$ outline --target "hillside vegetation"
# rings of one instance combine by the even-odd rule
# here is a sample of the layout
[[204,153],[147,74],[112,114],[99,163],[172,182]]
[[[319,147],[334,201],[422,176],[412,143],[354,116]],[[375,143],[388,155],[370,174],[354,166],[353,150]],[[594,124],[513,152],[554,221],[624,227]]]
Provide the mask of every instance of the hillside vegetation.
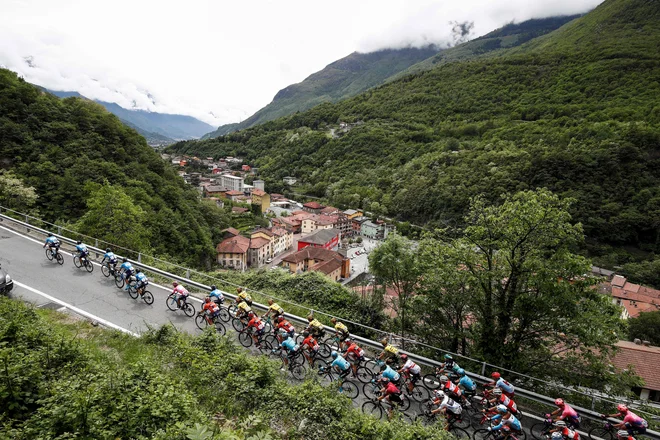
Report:
[[3,360],[3,379],[0,383],[0,432],[3,438],[24,439],[165,439],[169,440],[274,439],[421,439],[440,440],[448,436],[442,429],[421,427],[396,420],[390,423],[368,416],[353,408],[349,399],[313,380],[296,385],[290,384],[279,370],[280,363],[253,356],[227,338],[210,331],[195,337],[178,332],[171,325],[155,329],[140,338],[93,327],[85,321],[73,321],[65,315],[36,309],[3,297],[0,301],[0,354]]
[[[239,154],[257,165],[270,190],[280,189],[282,176],[296,176],[302,184],[296,191],[327,198],[333,205],[379,211],[404,220],[436,226],[460,227],[470,198],[479,194],[496,201],[503,194],[544,186],[559,195],[575,199],[571,209],[573,218],[582,223],[594,256],[612,252],[611,245],[621,249],[634,247],[650,252],[660,252],[660,126],[660,108],[656,102],[660,92],[660,3],[643,0],[607,0],[593,11],[555,31],[495,57],[442,64],[429,71],[411,75],[336,104],[323,104],[308,111],[213,140],[175,144],[170,150],[201,155]],[[328,133],[339,121],[362,122],[336,138]],[[624,262],[630,257],[620,254],[611,261]]]
[[183,182],[172,168],[159,157],[140,135],[98,104],[75,97],[60,99],[24,81],[8,70],[0,69],[0,168],[10,171],[24,182],[25,186],[35,188],[38,198],[26,204],[18,198],[0,198],[4,205],[21,210],[31,207],[34,213],[51,222],[67,223],[87,234],[142,252],[152,252],[172,260],[203,266],[214,260],[214,246],[220,238],[220,230],[229,225],[230,215],[211,204],[202,203],[196,191]]

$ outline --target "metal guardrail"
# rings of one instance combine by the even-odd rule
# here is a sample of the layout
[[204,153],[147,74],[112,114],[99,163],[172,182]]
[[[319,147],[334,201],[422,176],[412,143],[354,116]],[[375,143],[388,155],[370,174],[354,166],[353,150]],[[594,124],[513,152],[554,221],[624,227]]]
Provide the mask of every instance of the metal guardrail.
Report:
[[[154,274],[170,279],[178,281],[201,290],[210,291],[210,286],[186,278],[154,267],[148,266],[138,262],[140,268]],[[556,409],[554,402],[555,398],[542,395],[516,386],[516,395]],[[26,228],[28,232],[34,231],[47,236],[48,231],[4,214],[0,213],[0,221],[8,220]],[[420,364],[433,368],[441,366],[441,362],[406,351],[410,359]],[[356,341],[364,347],[368,347],[377,351],[382,350],[382,343],[356,335],[351,335],[352,339]],[[602,423],[599,413],[587,408],[571,405],[584,417]],[[481,385],[492,381],[488,378],[478,373],[467,372],[467,375]],[[307,319],[285,312],[284,316],[292,322],[307,325]],[[645,436],[655,439],[660,440],[660,432],[648,429]],[[59,234],[54,234],[60,240],[71,245],[75,245],[76,241]],[[99,256],[104,254],[105,250],[87,244],[87,247]],[[267,305],[254,302],[252,307],[264,311],[268,309]],[[225,296],[234,300],[237,296],[228,292],[222,291]],[[334,332],[334,328],[324,325],[325,331]]]

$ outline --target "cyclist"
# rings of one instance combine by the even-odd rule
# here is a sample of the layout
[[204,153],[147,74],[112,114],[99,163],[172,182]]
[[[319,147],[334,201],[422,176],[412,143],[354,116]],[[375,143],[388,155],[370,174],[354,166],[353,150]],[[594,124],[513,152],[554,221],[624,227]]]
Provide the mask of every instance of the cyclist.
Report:
[[347,347],[344,353],[351,364],[353,371],[354,378],[357,374],[357,369],[360,364],[365,361],[365,354],[363,349],[358,346],[355,342],[350,339],[346,339],[345,342]]
[[242,320],[248,317],[250,312],[252,314],[252,310],[249,304],[245,301],[241,301],[238,305],[237,308],[236,317],[240,320]]
[[139,269],[138,270],[137,268],[135,277],[136,279],[136,290],[139,292],[147,286],[149,281],[147,276]]
[[611,417],[623,417],[622,423],[617,424],[613,424],[613,427],[621,430],[625,429],[632,437],[635,433],[644,434],[648,426],[648,422],[631,411],[629,410],[627,406],[623,404],[619,404],[617,407],[617,413],[613,414],[601,415],[602,418]]
[[522,427],[520,422],[515,416],[510,413],[504,405],[498,405],[496,408],[498,414],[497,414],[491,418],[492,421],[496,421],[500,420],[500,423],[491,427],[487,427],[488,431],[497,431],[501,430],[504,426],[508,426],[510,430],[505,432],[505,434],[500,438],[504,439],[508,438],[512,433],[512,432],[517,434],[522,433]]
[[210,297],[206,297],[203,304],[199,314],[206,313],[213,322],[218,316],[220,312],[220,308]]
[[407,384],[408,392],[412,393],[414,387],[417,381],[421,379],[421,367],[408,358],[408,354],[401,354],[400,358],[404,363],[403,367],[397,371],[400,373],[406,373],[409,375],[410,379]]
[[503,393],[509,397],[513,397],[515,393],[515,389],[513,385],[507,381],[502,378],[499,372],[493,372],[491,375],[494,381],[485,385],[488,387],[496,387],[501,389]]
[[454,399],[459,401],[463,400],[462,396],[462,392],[458,386],[450,380],[446,375],[442,375],[439,379],[441,385],[440,389],[450,395]]
[[333,361],[331,364],[331,368],[335,370],[339,375],[340,380],[345,378],[352,370],[349,362],[342,356],[338,352],[333,350],[331,354]]
[[571,427],[575,429],[579,428],[579,425],[581,420],[579,414],[570,405],[566,404],[562,398],[558,398],[553,402],[559,408],[551,413],[555,421],[563,420]]
[[245,331],[249,328],[254,328],[255,330],[251,335],[256,347],[261,348],[260,344],[259,339],[263,334],[265,329],[265,324],[254,312],[250,311],[247,316],[248,316],[249,320],[246,328],[241,331]]
[[398,386],[401,379],[401,376],[396,370],[392,369],[389,365],[383,364],[380,368],[380,376],[381,380],[383,379],[387,379],[392,382],[394,382]]
[[281,329],[278,335],[278,340],[280,340],[280,346],[286,355],[282,357],[286,368],[289,366],[289,360],[293,360],[299,352],[300,348],[295,341],[285,330]]
[[238,289],[237,287],[237,292],[236,303],[239,304],[244,301],[245,302],[250,306],[252,305],[253,301],[251,297],[248,293],[243,291],[243,289],[239,287]]
[[398,361],[398,349],[392,345],[388,343],[387,338],[384,338],[380,341],[383,347],[383,350],[378,357],[379,360],[384,360],[388,363],[392,363],[396,364]]
[[89,251],[86,245],[81,242],[82,241],[77,241],[76,248],[78,252],[78,256],[80,260],[87,257],[89,255]]
[[[135,270],[131,263],[125,258],[126,257],[122,258],[122,265],[120,266],[120,270],[122,273],[122,277],[125,281],[126,285],[125,290],[128,290],[129,281]],[[176,283],[174,284],[176,288]]]
[[314,318],[313,315],[309,315],[307,318],[309,324],[306,329],[308,331],[317,338],[320,338],[324,336],[325,332],[324,328],[322,323]]
[[108,268],[112,269],[113,273],[115,269],[118,261],[117,256],[112,252],[110,248],[106,248],[106,252],[103,257],[101,264],[103,264],[107,261]]
[[460,418],[462,411],[462,406],[457,402],[452,399],[448,396],[441,390],[435,390],[434,393],[434,397],[431,402],[439,407],[431,411],[431,414],[435,414],[442,413],[446,415],[449,424],[455,418]]
[[209,294],[209,298],[213,301],[219,306],[223,304],[225,299],[223,293],[215,286],[217,285],[212,285],[211,287],[211,291]]
[[445,372],[446,371],[450,371],[456,373],[460,368],[460,366],[458,365],[450,354],[446,353],[444,357],[445,362],[442,363],[439,369],[439,373]]
[[320,346],[316,340],[309,332],[305,330],[302,334],[304,338],[302,345],[303,353],[308,362],[311,366],[318,353]]
[[339,350],[343,350],[344,346],[344,342],[350,337],[349,331],[346,325],[338,321],[334,316],[331,320],[331,322],[334,326],[336,332],[335,334],[339,341]]
[[181,301],[182,300],[186,302],[189,295],[189,293],[185,287],[179,284],[175,280],[172,284],[173,288],[173,292],[175,295],[176,300],[178,308],[182,308]]
[[382,378],[381,382],[383,386],[380,391],[380,395],[378,398],[379,401],[385,400],[389,403],[390,407],[387,411],[388,411],[388,418],[392,418],[392,412],[394,405],[399,405],[403,403],[401,395],[401,392],[397,386],[397,385],[390,381],[386,378]]
[[462,391],[463,398],[463,402],[466,402],[468,398],[470,398],[476,394],[477,386],[472,379],[468,377],[464,369],[460,367],[456,372],[460,377],[457,384]]
[[517,405],[514,401],[507,396],[503,394],[502,390],[498,388],[494,388],[492,393],[495,398],[491,399],[489,402],[495,406],[482,411],[485,412],[490,412],[494,411],[497,407],[497,405],[503,405],[507,408],[509,412],[514,415],[518,415]]
[[275,321],[280,317],[284,315],[284,311],[283,308],[276,303],[271,299],[268,300],[269,307],[265,314],[261,316],[264,318],[272,313],[273,320]]
[[49,247],[51,253],[56,254],[59,250],[60,245],[60,241],[51,233],[49,233],[47,237],[43,246],[43,248]]
[[554,428],[548,432],[551,433],[551,438],[555,440],[580,440],[580,435],[576,430],[572,430],[567,426],[566,422],[562,420],[557,420],[559,421],[554,422]]
[[274,330],[283,330],[290,336],[288,337],[294,338],[295,336],[295,327],[288,321],[281,316],[280,316],[276,318],[276,325]]

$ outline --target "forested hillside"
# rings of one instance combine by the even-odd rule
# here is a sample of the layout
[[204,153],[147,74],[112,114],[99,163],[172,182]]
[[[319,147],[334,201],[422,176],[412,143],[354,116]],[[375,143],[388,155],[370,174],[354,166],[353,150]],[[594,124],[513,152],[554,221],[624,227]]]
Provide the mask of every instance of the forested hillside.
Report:
[[[571,209],[575,220],[582,222],[594,255],[612,252],[610,246],[660,251],[660,110],[657,99],[660,94],[660,3],[646,0],[607,0],[593,11],[554,32],[514,49],[510,55],[443,64],[432,70],[406,77],[337,104],[323,104],[309,111],[212,140],[174,144],[172,151],[205,155],[243,155],[256,164],[270,188],[277,187],[285,175],[295,176],[302,184],[296,191],[322,197],[339,206],[359,207],[431,226],[460,226],[469,198],[479,194],[496,201],[502,193],[545,187],[560,195],[576,199]],[[362,123],[334,138],[329,131],[341,121]]]
[[0,169],[9,170],[22,180],[26,187],[34,187],[38,198],[30,201],[2,199],[16,209],[34,209],[35,213],[52,222],[66,222],[80,231],[132,249],[149,252],[198,265],[208,264],[214,257],[214,246],[219,238],[219,231],[228,225],[229,215],[210,204],[202,203],[196,191],[186,185],[166,163],[146,144],[145,139],[98,104],[79,98],[60,99],[24,81],[8,70],[0,69]]

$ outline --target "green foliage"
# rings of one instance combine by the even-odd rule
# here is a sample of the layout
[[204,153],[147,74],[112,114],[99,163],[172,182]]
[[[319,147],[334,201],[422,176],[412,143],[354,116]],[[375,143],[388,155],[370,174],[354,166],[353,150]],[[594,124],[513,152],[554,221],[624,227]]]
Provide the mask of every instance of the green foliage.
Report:
[[654,260],[635,263],[636,262],[624,264],[621,271],[631,282],[638,283],[660,289],[660,258],[655,258]]
[[[222,218],[223,226],[210,222],[221,219],[210,207],[200,207],[199,196],[194,189],[186,185],[155,151],[147,146],[144,139],[99,105],[79,98],[59,99],[27,83],[8,70],[0,69],[0,163],[11,169],[15,176],[21,179],[24,188],[33,187],[38,197],[34,206],[48,222],[77,222],[88,211],[88,200],[92,192],[107,181],[114,189],[129,197],[142,211],[141,224],[148,232],[149,242],[146,246],[143,241],[146,235],[140,232],[136,238],[142,240],[134,244],[127,244],[129,248],[140,246],[151,248],[156,254],[199,266],[209,265],[214,259],[214,246],[220,239],[220,235],[211,235],[210,230],[217,231],[229,226],[228,217]],[[80,226],[95,229],[103,215],[99,212],[89,215],[96,219],[90,224]],[[100,210],[100,200],[95,200],[93,205]]]
[[51,312],[39,312],[17,301],[0,297],[0,435],[17,439],[64,438],[120,438],[178,440],[256,440],[317,438],[322,440],[351,438],[412,440],[420,438],[439,440],[448,437],[443,430],[407,424],[401,421],[382,422],[365,415],[352,407],[350,400],[312,380],[294,387],[279,373],[279,364],[262,357],[254,357],[228,339],[210,331],[196,337],[180,333],[170,326],[153,329],[140,339],[111,331],[94,328],[85,323],[74,323]]
[[0,170],[0,204],[8,208],[22,212],[31,212],[38,198],[34,187],[26,187],[22,180],[16,176],[13,172]]
[[[278,185],[287,174],[298,177],[298,191],[326,197],[333,206],[368,209],[377,201],[395,219],[435,227],[462,226],[471,198],[479,195],[494,201],[502,194],[543,187],[561,196],[575,199],[570,214],[583,225],[588,240],[581,245],[595,256],[603,245],[659,252],[660,159],[656,150],[660,140],[660,112],[657,107],[660,34],[657,3],[639,0],[608,0],[594,11],[549,34],[489,58],[439,64],[435,69],[411,75],[336,104],[328,104],[215,139],[172,145],[171,151],[201,155],[240,155],[258,166],[268,185]],[[336,138],[313,126],[334,125],[338,120],[357,124]]]
[[648,341],[653,345],[660,346],[660,311],[653,311],[640,313],[638,317],[634,318],[628,320],[629,339],[632,340],[638,338],[643,341]]

